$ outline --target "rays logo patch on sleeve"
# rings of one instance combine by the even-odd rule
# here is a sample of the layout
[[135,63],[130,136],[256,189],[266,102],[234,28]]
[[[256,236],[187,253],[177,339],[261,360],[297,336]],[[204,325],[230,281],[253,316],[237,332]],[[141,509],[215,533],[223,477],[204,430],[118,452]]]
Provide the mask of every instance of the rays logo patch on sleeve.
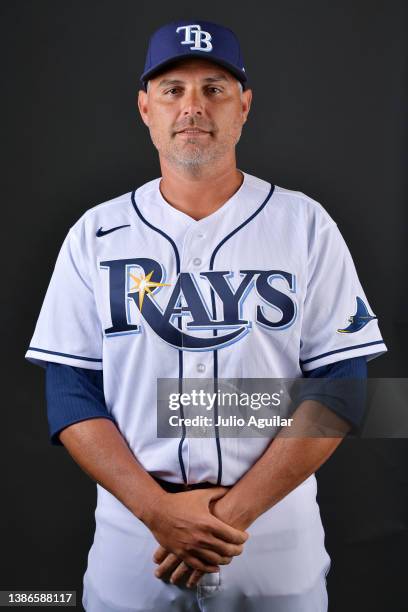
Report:
[[367,307],[363,300],[357,296],[356,299],[356,312],[348,318],[349,325],[346,327],[341,329],[337,329],[337,332],[342,333],[353,333],[358,331],[362,329],[372,320],[378,317],[369,314]]

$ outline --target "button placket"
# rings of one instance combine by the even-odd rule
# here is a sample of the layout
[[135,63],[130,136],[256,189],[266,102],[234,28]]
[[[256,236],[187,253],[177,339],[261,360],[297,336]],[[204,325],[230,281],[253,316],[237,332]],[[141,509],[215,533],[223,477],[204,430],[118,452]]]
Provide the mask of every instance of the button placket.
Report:
[[[208,287],[200,284],[200,272],[207,269],[205,261],[202,254],[203,250],[203,240],[206,235],[205,231],[200,228],[189,228],[184,238],[181,261],[181,271],[192,274],[204,299],[209,296],[204,295],[208,292]],[[183,357],[185,365],[184,371],[186,376],[199,379],[206,376],[211,370],[209,356],[206,352],[202,353],[196,352],[184,351]],[[188,317],[182,317],[184,331],[186,331],[187,321]],[[202,434],[206,434],[208,429],[206,426],[200,426],[200,430]],[[209,303],[206,298],[206,306],[209,307]]]

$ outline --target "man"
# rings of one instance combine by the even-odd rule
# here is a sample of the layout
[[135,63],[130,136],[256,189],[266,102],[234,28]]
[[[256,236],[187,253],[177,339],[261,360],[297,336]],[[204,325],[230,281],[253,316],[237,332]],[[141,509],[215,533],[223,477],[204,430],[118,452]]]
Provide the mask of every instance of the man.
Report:
[[[137,105],[159,155],[161,176],[129,193],[89,209],[71,228],[63,243],[26,358],[47,368],[47,400],[52,438],[63,444],[75,460],[97,483],[96,531],[84,580],[83,604],[87,612],[163,610],[318,612],[328,609],[325,579],[330,563],[316,499],[315,472],[335,450],[342,437],[277,436],[272,442],[266,438],[189,438],[184,428],[179,438],[157,437],[156,384],[159,378],[185,379],[339,377],[365,377],[366,361],[387,350],[345,244],[335,223],[321,205],[303,194],[274,185],[237,169],[235,149],[253,102],[238,41],[230,29],[200,20],[167,24],[151,37]],[[297,408],[295,424],[303,426],[326,409],[320,402],[308,398]],[[360,416],[352,411],[334,415],[337,430],[345,432]]]

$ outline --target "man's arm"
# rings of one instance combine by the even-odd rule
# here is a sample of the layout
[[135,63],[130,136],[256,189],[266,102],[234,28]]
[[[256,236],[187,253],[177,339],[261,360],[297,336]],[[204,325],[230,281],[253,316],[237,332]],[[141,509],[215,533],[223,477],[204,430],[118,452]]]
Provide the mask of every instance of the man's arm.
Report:
[[[213,507],[214,515],[221,517],[230,524],[245,529],[259,516],[276,504],[317,470],[332,454],[350,429],[350,425],[315,400],[305,400],[297,409],[293,416],[293,423],[288,434],[288,428],[283,428],[267,448],[265,452],[244,476],[229,490],[224,499],[216,501]],[[323,419],[325,424],[319,436],[319,423]],[[327,437],[328,427],[336,437]]]
[[[224,497],[213,504],[212,509],[214,514],[229,524],[241,529],[247,529],[255,519],[277,503],[318,469],[331,455],[350,430],[358,428],[362,421],[364,413],[365,396],[363,383],[367,375],[366,357],[358,357],[318,368],[304,373],[304,378],[341,379],[361,380],[362,384],[355,395],[355,387],[351,385],[351,394],[347,385],[342,387],[343,397],[330,396],[331,386],[327,386],[324,398],[330,408],[315,400],[306,400],[301,403],[294,414],[294,422],[290,428],[284,428],[274,439],[261,457],[229,491]],[[155,575],[159,577],[170,576],[172,582],[179,583],[188,579],[187,586],[195,586],[203,573],[198,571],[191,572],[173,556],[160,546],[155,553],[154,559],[159,565]],[[315,396],[321,388],[317,385]],[[305,387],[307,396],[309,387]],[[338,389],[333,386],[333,393]]]
[[[330,412],[324,405],[312,400],[305,400],[297,409],[293,416],[293,422],[289,436],[282,430],[272,441],[264,453],[240,480],[221,498],[211,505],[212,513],[223,521],[241,530],[245,530],[261,515],[277,503],[312,474],[330,457],[350,428],[344,420]],[[194,586],[202,575],[201,571],[192,571],[161,546],[155,553],[154,560],[159,566],[155,573],[157,577],[161,578],[169,575],[172,583],[178,583],[188,580],[187,585]],[[330,438],[306,437],[316,435],[316,422],[324,418],[336,432],[343,431],[343,437]]]
[[[305,387],[305,398],[295,412],[292,426],[281,430],[258,461],[252,467],[229,491],[225,498],[217,501],[214,505],[214,513],[230,524],[245,529],[259,516],[278,502],[319,468],[331,455],[351,429],[357,430],[363,420],[365,403],[365,379],[367,375],[366,357],[358,357],[318,368],[304,373],[304,377],[324,380],[325,384],[312,390],[311,397],[307,398],[309,386]],[[343,379],[343,384],[339,386],[329,384],[336,379]],[[319,403],[318,398],[320,388],[325,392],[324,397]]]
[[116,425],[108,419],[97,418],[81,421],[67,427],[60,433],[59,438],[72,457],[87,474],[116,497],[138,518],[148,527],[160,545],[171,551],[186,562],[189,566],[209,572],[217,571],[220,564],[228,563],[232,556],[242,553],[242,544],[247,540],[247,534],[225,524],[210,512],[210,503],[224,495],[227,489],[221,487],[175,494],[166,493],[138,462]]
[[[183,558],[190,561],[190,565],[208,567],[210,572],[218,569],[218,564],[229,562],[232,556],[242,551],[242,544],[248,536],[223,524],[211,514],[209,508],[210,502],[226,492],[222,487],[209,491],[189,493],[187,507],[185,494],[168,495],[143,468],[139,463],[116,426],[115,421],[106,406],[103,385],[103,372],[49,362],[46,369],[46,385],[47,413],[52,444],[64,444],[69,452],[86,473],[117,497],[132,513],[146,524],[159,542],[168,541],[169,550],[179,549]],[[183,510],[189,508],[188,516]]]

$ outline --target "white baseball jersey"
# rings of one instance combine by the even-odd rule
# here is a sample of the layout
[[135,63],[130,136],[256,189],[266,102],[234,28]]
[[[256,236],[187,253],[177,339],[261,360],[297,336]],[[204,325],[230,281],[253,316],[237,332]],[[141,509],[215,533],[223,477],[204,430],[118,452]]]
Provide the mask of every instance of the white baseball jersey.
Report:
[[[106,405],[141,465],[150,473],[172,482],[208,482],[232,485],[255,463],[270,442],[269,438],[156,438],[156,378],[300,378],[303,371],[360,355],[371,359],[387,350],[346,245],[335,222],[319,203],[302,193],[274,185],[244,172],[244,181],[236,193],[215,212],[198,221],[170,205],[160,193],[160,178],[147,182],[138,189],[87,210],[70,229],[61,248],[26,358],[42,366],[47,361],[103,370]],[[316,497],[316,483],[313,475],[272,509],[271,527],[283,563],[271,579],[278,589],[308,589],[328,560]],[[94,546],[100,546],[98,532],[112,538],[120,526],[131,534],[140,529],[130,511],[98,484],[97,527]],[[110,582],[95,560],[91,583]]]

